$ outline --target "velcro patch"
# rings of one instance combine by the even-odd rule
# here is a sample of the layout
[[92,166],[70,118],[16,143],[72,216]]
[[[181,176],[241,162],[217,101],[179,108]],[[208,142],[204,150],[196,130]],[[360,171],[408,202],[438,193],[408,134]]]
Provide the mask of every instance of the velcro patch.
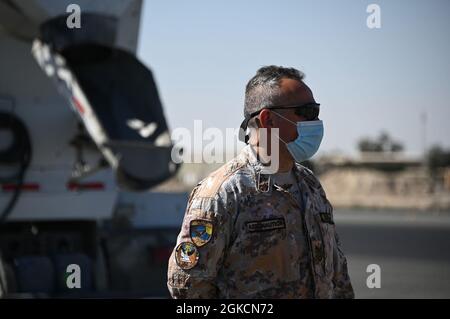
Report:
[[331,213],[329,212],[320,212],[322,213],[318,213],[320,214],[320,219],[321,217],[322,222],[332,224],[334,224],[333,218]]
[[256,221],[247,222],[246,227],[247,231],[252,232],[259,232],[273,230],[278,229],[282,229],[286,228],[285,222],[284,218],[277,218],[273,219],[268,219]]
[[182,242],[177,246],[176,251],[175,258],[177,263],[179,267],[185,270],[191,269],[197,265],[199,257],[199,253],[197,248],[193,243],[187,242]]
[[197,247],[201,247],[207,244],[210,240],[212,236],[213,230],[213,225],[211,221],[205,220],[192,220],[190,224],[190,235],[191,239],[193,242]]

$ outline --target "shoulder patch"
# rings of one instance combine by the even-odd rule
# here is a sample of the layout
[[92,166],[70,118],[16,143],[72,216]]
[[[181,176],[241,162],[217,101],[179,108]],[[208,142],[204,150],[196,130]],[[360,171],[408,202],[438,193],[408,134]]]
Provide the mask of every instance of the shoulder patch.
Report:
[[190,223],[190,237],[192,241],[197,247],[201,247],[207,244],[210,240],[212,236],[213,230],[213,225],[211,221],[199,219],[195,219],[197,220],[192,220]]
[[196,246],[192,243],[188,242],[182,242],[177,246],[175,254],[175,258],[178,266],[183,269],[186,270],[190,269],[196,266],[198,262],[199,257],[199,253]]
[[314,189],[321,188],[321,186],[319,181],[312,171],[306,167],[300,164],[296,164],[297,170],[300,176],[306,183],[309,187]]

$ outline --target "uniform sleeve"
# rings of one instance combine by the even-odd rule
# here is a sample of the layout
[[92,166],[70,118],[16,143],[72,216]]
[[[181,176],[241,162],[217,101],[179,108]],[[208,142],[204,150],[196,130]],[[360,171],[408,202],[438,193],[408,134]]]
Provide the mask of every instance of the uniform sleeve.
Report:
[[[353,289],[348,271],[347,260],[343,252],[340,240],[338,234],[336,230],[336,226],[334,224],[334,233],[335,247],[333,252],[334,270],[333,283],[334,285],[333,298],[340,299],[351,299],[355,298]],[[319,183],[319,191],[322,197],[327,204],[331,207],[333,207],[329,201],[323,188]]]
[[[226,249],[230,238],[231,228],[230,208],[227,208],[226,197],[218,193],[214,196],[210,197],[203,197],[202,190],[198,191],[194,190],[188,204],[176,245],[169,260],[167,286],[172,297],[176,299],[207,298],[218,298],[217,276],[222,266]],[[191,251],[190,260],[185,258],[188,257],[181,251],[187,247]],[[209,228],[210,233],[204,230]]]
[[353,289],[348,272],[347,261],[345,256],[342,250],[340,241],[337,232],[335,231],[336,248],[334,252],[334,262],[335,260],[334,269],[334,275],[333,279],[334,287],[334,298],[339,299],[351,299],[355,298]]

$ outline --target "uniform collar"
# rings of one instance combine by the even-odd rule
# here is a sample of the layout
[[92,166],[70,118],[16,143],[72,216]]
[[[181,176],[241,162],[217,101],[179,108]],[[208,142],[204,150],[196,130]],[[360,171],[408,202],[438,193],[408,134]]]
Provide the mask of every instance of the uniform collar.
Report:
[[265,175],[271,175],[269,174],[264,174],[264,172],[266,169],[265,167],[258,158],[256,151],[251,145],[247,145],[244,149],[245,154],[246,153],[249,164],[252,166],[255,171]]
[[[258,191],[262,191],[267,192],[271,190],[273,186],[273,182],[271,178],[271,174],[264,174],[264,166],[257,157],[256,150],[250,145],[246,145],[242,151],[241,154],[249,164],[252,169],[254,180],[255,185]],[[308,193],[312,192],[315,188],[319,187],[317,179],[303,166],[299,164],[295,163],[293,170],[296,179],[300,187]]]
[[246,145],[242,151],[240,155],[249,165],[252,175],[254,184],[257,192],[266,193],[270,193],[272,190],[273,184],[271,176],[267,174],[263,174],[264,169],[264,165],[260,162],[257,156],[256,151],[251,145]]

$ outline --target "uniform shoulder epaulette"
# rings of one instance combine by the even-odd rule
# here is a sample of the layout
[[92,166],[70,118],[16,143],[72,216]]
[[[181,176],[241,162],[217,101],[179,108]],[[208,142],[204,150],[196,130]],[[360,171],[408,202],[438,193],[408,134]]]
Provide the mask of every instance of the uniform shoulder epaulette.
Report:
[[298,170],[299,168],[300,173],[304,179],[307,184],[312,188],[320,188],[321,186],[319,181],[312,171],[308,168],[302,165],[298,164],[297,165]]
[[199,184],[195,195],[202,198],[210,198],[215,197],[223,183],[232,175],[242,167],[246,164],[242,163],[235,160],[233,160],[213,172]]

